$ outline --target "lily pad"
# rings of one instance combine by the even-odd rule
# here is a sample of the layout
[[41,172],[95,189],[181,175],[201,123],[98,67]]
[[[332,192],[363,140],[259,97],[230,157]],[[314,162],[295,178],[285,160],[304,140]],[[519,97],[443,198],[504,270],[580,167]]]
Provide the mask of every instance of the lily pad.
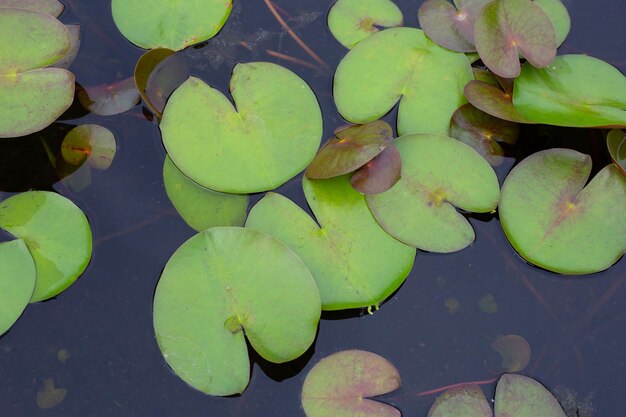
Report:
[[99,170],[105,170],[109,168],[114,158],[116,151],[116,143],[115,138],[112,133],[108,129],[96,124],[84,124],[76,127],[69,131],[62,142],[61,149],[61,154],[64,160],[71,165],[77,166],[86,162],[93,168]]
[[381,153],[393,138],[393,130],[386,122],[379,120],[367,124],[351,126],[336,132],[334,137],[329,140],[318,152],[306,171],[306,175],[312,179],[325,179],[343,175],[354,171]]
[[410,28],[391,28],[379,32],[362,41],[349,51],[338,66],[334,80],[334,97],[338,110],[345,119],[354,123],[367,123],[378,119],[392,109],[395,104],[400,101],[397,125],[399,135],[411,133],[427,133],[448,134],[450,118],[456,109],[466,102],[463,93],[463,87],[474,77],[467,58],[464,54],[450,51],[435,44],[427,38],[421,30]]
[[330,30],[333,35],[341,44],[350,49],[362,40],[379,31],[379,27],[393,27],[402,26],[403,22],[403,16],[401,10],[390,0],[337,0],[330,10],[328,16],[328,25]]
[[507,372],[519,372],[527,367],[529,363],[531,355],[531,349],[526,339],[518,335],[509,335],[499,337],[490,345],[492,349],[499,353],[502,359],[502,369]]
[[54,68],[43,68],[61,59],[70,50],[70,36],[67,28],[50,15],[22,9],[0,9],[0,25],[3,37],[0,43],[0,95],[3,101],[0,111],[0,138],[24,136],[43,129],[55,120],[71,105],[74,95],[74,75],[64,69]]
[[197,78],[191,77],[172,94],[165,109],[160,127],[164,144],[170,157],[183,173],[202,186],[221,192],[242,193],[260,192],[276,188],[304,169],[314,158],[322,133],[322,116],[316,97],[306,83],[291,71],[271,63],[257,62],[236,65],[233,71],[230,88],[237,110],[221,92],[212,88]]
[[498,86],[483,81],[473,80],[464,87],[464,93],[470,103],[474,106],[482,111],[495,117],[504,120],[517,123],[524,123],[528,124],[533,122],[522,115],[513,105],[512,96],[504,91]]
[[83,212],[68,199],[56,193],[41,191],[29,191],[10,197],[0,203],[0,227],[25,242],[34,260],[37,273],[37,280],[31,302],[48,299],[60,293],[72,284],[85,269],[91,257],[92,241],[90,226]]
[[81,104],[92,113],[103,116],[109,116],[123,113],[135,106],[140,101],[140,95],[135,85],[134,78],[130,77],[111,84],[106,84],[90,87],[86,87],[78,92],[78,97]]
[[306,415],[310,417],[401,417],[400,411],[392,406],[370,399],[393,391],[400,387],[400,375],[394,366],[385,359],[378,355],[370,352],[358,350],[348,350],[333,354],[323,359],[312,368],[305,379],[301,395],[301,402]]
[[466,385],[449,389],[439,396],[430,409],[427,417],[492,417],[493,413],[489,404],[487,401],[483,392],[477,385]]
[[484,213],[493,211],[498,204],[500,193],[498,181],[494,171],[484,158],[468,145],[446,136],[432,135],[406,135],[397,139],[395,143],[402,158],[402,177],[396,185],[384,193],[367,196],[367,202],[375,218],[384,229],[398,240],[420,249],[435,252],[453,252],[464,248],[473,242],[475,237],[472,227],[462,214],[457,211],[455,207],[472,212]]
[[618,168],[626,175],[626,136],[622,130],[617,129],[613,129],[608,133],[607,138],[607,146],[612,159]]
[[495,412],[498,417],[506,416],[521,417],[567,417],[555,397],[542,385],[533,379],[521,375],[505,374],[500,379],[496,387],[495,402]]
[[535,122],[560,126],[585,127],[626,126],[626,77],[616,68],[601,60],[584,55],[563,55],[556,58],[548,68],[537,69],[527,64],[523,66],[521,75],[516,79],[513,100],[516,109],[525,117]]
[[494,73],[505,78],[516,78],[520,72],[520,65],[518,51],[535,67],[543,68],[550,64],[556,56],[556,37],[554,28],[551,21],[541,7],[530,0],[495,0],[482,8],[475,25],[475,41],[477,50],[484,64]]
[[81,42],[80,25],[66,25],[70,35],[70,48],[63,58],[53,64],[52,67],[65,69],[69,69],[72,64],[76,58],[80,49]]
[[58,406],[62,403],[65,398],[67,394],[67,389],[63,388],[56,388],[55,385],[54,380],[50,378],[44,380],[43,384],[43,388],[37,392],[36,398],[36,402],[39,408],[44,409],[50,409]]
[[220,227],[201,232],[184,243],[169,260],[158,284],[154,299],[154,326],[158,343],[165,359],[179,377],[198,390],[213,395],[231,395],[243,392],[249,382],[250,366],[245,337],[260,355],[269,361],[279,363],[292,360],[304,353],[314,340],[320,315],[319,293],[308,269],[292,251],[275,239],[259,231],[234,227]]
[[64,10],[64,5],[57,0],[0,0],[0,8],[11,8],[24,9],[50,15],[57,18]]
[[244,226],[249,199],[247,195],[231,194],[220,193],[203,187],[194,182],[183,174],[174,164],[169,157],[166,157],[163,169],[164,184],[168,196],[177,211],[189,226],[198,231],[219,226]]
[[32,296],[35,286],[36,274],[34,262],[24,242],[18,239],[10,242],[0,243],[0,276],[0,336],[6,332],[18,319],[28,304]]
[[397,149],[392,143],[388,145],[383,152],[360,168],[353,174],[350,181],[353,187],[358,191],[364,194],[375,194],[385,192],[396,184],[401,179],[401,157]]
[[626,178],[614,164],[604,167],[585,188],[591,169],[591,157],[569,149],[551,149],[533,154],[514,168],[504,182],[499,210],[502,227],[514,248],[528,261],[549,270],[565,274],[588,274],[606,269],[620,258],[626,251],[626,223],[623,219],[626,202]]
[[567,9],[561,0],[533,0],[534,3],[541,7],[550,20],[555,31],[556,41],[557,47],[561,46],[569,34],[571,26],[571,20]]
[[233,0],[206,0],[193,2],[177,0],[112,0],[111,7],[114,21],[121,33],[134,44],[145,49],[166,48],[173,50],[180,50],[186,47],[206,40],[216,35],[225,23],[231,12]]
[[311,271],[320,291],[323,310],[332,310],[365,307],[379,304],[400,286],[411,270],[416,250],[393,239],[376,222],[368,208],[364,197],[352,188],[347,175],[325,180],[302,179],[306,198],[321,227],[295,203],[279,194],[269,193],[253,207],[249,214],[246,227],[261,230],[276,237],[298,254]]

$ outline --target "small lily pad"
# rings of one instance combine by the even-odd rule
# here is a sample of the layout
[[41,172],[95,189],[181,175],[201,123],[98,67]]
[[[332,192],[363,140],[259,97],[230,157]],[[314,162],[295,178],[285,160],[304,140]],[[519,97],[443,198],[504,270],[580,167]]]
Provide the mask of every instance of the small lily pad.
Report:
[[198,231],[219,226],[243,226],[246,218],[249,197],[245,195],[219,193],[201,186],[184,175],[174,164],[169,157],[166,157],[163,169],[164,184],[168,196],[177,211],[189,226]]
[[503,120],[518,123],[524,123],[528,124],[533,122],[519,113],[513,105],[512,96],[504,91],[498,86],[482,81],[472,80],[465,86],[464,93],[470,103],[477,108],[486,113]]
[[337,69],[334,80],[334,97],[338,110],[345,119],[353,123],[367,123],[381,118],[400,100],[397,127],[399,135],[414,133],[424,133],[447,134],[451,117],[455,110],[466,102],[463,93],[463,87],[474,77],[468,60],[464,54],[450,51],[435,44],[425,36],[421,30],[410,28],[391,28],[379,32],[360,42],[344,57]]
[[438,397],[430,409],[427,417],[493,417],[493,412],[488,403],[482,390],[476,385],[464,385],[447,390]]
[[455,206],[468,211],[481,213],[493,211],[497,206],[500,194],[499,186],[496,174],[484,158],[468,145],[446,136],[430,135],[406,135],[397,139],[395,143],[402,158],[402,177],[396,185],[384,193],[367,196],[367,202],[376,219],[383,228],[398,240],[420,249],[435,252],[453,252],[464,248],[473,242],[475,237],[472,227],[462,214],[455,210]]
[[526,368],[530,360],[531,354],[531,349],[526,339],[518,335],[499,336],[490,346],[494,350],[499,353],[502,359],[502,369],[506,372],[519,372]]
[[360,168],[353,174],[350,181],[353,187],[358,191],[364,194],[378,194],[386,191],[395,185],[401,179],[401,157],[397,149],[393,144],[389,144],[380,154]]
[[403,22],[403,16],[401,10],[390,0],[337,0],[331,8],[328,15],[328,25],[330,30],[333,35],[341,44],[350,49],[354,47],[360,41],[379,31],[379,27],[393,27],[402,26]]
[[521,375],[505,374],[500,379],[496,387],[495,402],[495,414],[500,417],[504,416],[521,417],[567,417],[555,397],[542,385],[533,379]]
[[314,158],[322,133],[322,116],[316,97],[307,84],[291,71],[271,63],[258,62],[236,65],[233,71],[230,88],[237,110],[222,93],[192,76],[172,94],[165,109],[160,127],[164,144],[170,157],[182,172],[201,185],[217,191],[243,194],[274,189],[302,171]]
[[493,314],[497,313],[498,309],[498,305],[493,295],[491,294],[487,294],[478,301],[479,308],[485,313],[488,314]]
[[525,117],[535,122],[560,126],[585,127],[626,126],[626,77],[615,67],[599,59],[583,55],[563,55],[556,58],[553,63],[544,69],[538,69],[527,64],[523,66],[521,75],[516,79],[513,100],[516,109]]
[[540,6],[529,0],[495,0],[482,8],[475,25],[475,41],[477,50],[484,64],[494,73],[505,78],[516,78],[520,72],[520,65],[518,51],[535,67],[542,68],[550,64],[556,56],[556,37],[554,28],[549,18]]
[[0,227],[25,242],[34,260],[37,273],[37,281],[31,301],[41,301],[52,297],[60,293],[72,284],[85,269],[91,257],[92,241],[90,226],[83,212],[68,199],[56,193],[41,191],[29,191],[10,197],[0,203]]
[[400,417],[401,413],[397,408],[369,398],[392,392],[401,386],[400,376],[397,370],[390,362],[378,355],[370,352],[358,350],[348,350],[333,354],[323,359],[312,368],[305,379],[301,395],[302,406],[307,417]]
[[216,35],[225,23],[231,12],[233,0],[208,0],[189,2],[177,0],[112,0],[111,7],[114,21],[121,33],[129,40],[136,45],[146,49],[167,48],[173,50],[180,50],[186,47],[206,40]]
[[86,87],[78,92],[78,97],[82,106],[95,114],[103,116],[109,116],[123,113],[135,106],[140,101],[140,95],[135,85],[134,78],[130,77],[110,84],[106,84],[90,87]]
[[179,377],[195,388],[207,394],[225,396],[243,392],[249,382],[250,368],[246,339],[262,357],[272,362],[281,363],[295,359],[306,351],[314,340],[320,315],[319,293],[309,270],[293,252],[277,240],[259,231],[234,227],[210,228],[196,235],[183,244],[168,261],[158,284],[154,299],[154,327],[158,344],[165,359]]
[[612,159],[618,168],[626,175],[626,136],[622,130],[617,129],[613,129],[608,133],[607,138],[607,146]]
[[324,179],[344,175],[352,172],[359,168],[382,152],[393,138],[392,128],[386,122],[379,120],[363,125],[350,126],[335,133],[335,137],[331,138],[318,152],[306,171],[306,175],[312,179]]
[[63,58],[53,64],[52,67],[65,69],[69,69],[72,64],[76,58],[80,49],[81,41],[81,25],[66,25],[70,35],[70,48]]
[[116,143],[115,138],[110,130],[99,125],[93,124],[84,124],[74,128],[67,133],[61,145],[61,154],[64,160],[71,165],[77,166],[86,162],[93,168],[99,170],[105,170],[109,168],[114,158],[116,151]]
[[626,178],[614,164],[604,167],[585,188],[591,169],[591,157],[569,149],[552,149],[533,154],[515,167],[507,177],[502,188],[502,197],[499,209],[501,224],[511,244],[527,261],[552,271],[567,274],[588,274],[606,269],[618,260],[626,251],[626,224],[623,220],[626,203]]
[[64,11],[64,5],[57,0],[0,0],[0,8],[11,8],[24,9],[50,15],[53,17],[57,17]]
[[0,336],[6,332],[18,319],[28,304],[33,294],[36,278],[36,273],[34,261],[25,244],[22,240],[18,239],[10,242],[0,243],[0,283]]
[[65,398],[67,394],[67,389],[63,388],[56,388],[55,385],[54,380],[50,378],[44,380],[43,384],[43,388],[37,392],[36,398],[36,402],[39,408],[44,409],[50,409],[58,406],[62,403]]

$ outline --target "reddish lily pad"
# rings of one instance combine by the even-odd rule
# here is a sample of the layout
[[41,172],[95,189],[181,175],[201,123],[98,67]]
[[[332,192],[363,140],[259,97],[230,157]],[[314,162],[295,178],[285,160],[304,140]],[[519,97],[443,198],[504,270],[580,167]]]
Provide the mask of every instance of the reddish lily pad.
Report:
[[504,91],[499,87],[483,81],[474,80],[465,85],[464,93],[469,102],[474,106],[482,111],[500,119],[518,123],[534,123],[522,115],[513,105],[512,100],[512,96]]
[[533,154],[514,168],[504,182],[499,210],[502,227],[514,248],[529,262],[555,272],[566,274],[588,274],[604,270],[617,261],[626,251],[626,226],[623,209],[626,205],[626,178],[613,163],[605,167],[585,187],[591,171],[591,157],[569,149],[551,149]]
[[502,359],[502,369],[507,372],[519,372],[526,368],[530,360],[531,354],[531,349],[526,339],[518,335],[508,335],[506,336],[500,336],[490,345],[492,349],[499,353]]
[[61,153],[64,160],[71,165],[77,166],[86,162],[93,168],[99,170],[105,170],[109,168],[112,162],[116,152],[116,141],[111,131],[99,125],[93,124],[85,124],[76,127],[69,131],[62,142],[61,149]]
[[535,67],[542,68],[550,64],[556,56],[556,37],[554,28],[551,21],[541,7],[529,0],[494,0],[483,8],[480,13],[475,25],[475,40],[477,50],[484,64],[494,73],[505,78],[516,78],[520,72],[519,52]]
[[24,9],[50,15],[57,18],[64,10],[64,5],[57,0],[0,0],[0,8],[11,8]]
[[110,84],[104,84],[92,87],[86,87],[78,92],[78,97],[82,105],[92,113],[103,116],[109,116],[122,113],[134,107],[140,101],[140,95],[135,85],[133,76]]
[[336,132],[334,137],[329,140],[318,152],[316,156],[307,169],[306,174],[311,179],[325,179],[343,175],[354,171],[375,157],[383,151],[393,137],[392,128],[386,122],[379,120],[363,125],[350,126],[343,130]]
[[366,417],[401,417],[400,411],[392,406],[370,399],[370,398],[391,392],[399,388],[401,382],[399,373],[390,362],[378,355],[370,352],[358,350],[349,350],[333,354],[323,359],[312,368],[305,379],[301,395],[301,399],[305,414],[309,417],[353,417],[357,416]]
[[495,412],[496,416],[501,417],[509,416],[514,417],[566,417],[559,403],[553,395],[541,384],[533,379],[521,375],[505,374],[500,379],[496,387],[495,402]]
[[626,174],[626,136],[622,130],[617,129],[613,129],[608,133],[607,138],[607,146],[610,154],[614,162],[620,170]]
[[436,400],[430,409],[427,417],[492,417],[493,413],[489,404],[487,401],[483,392],[477,385],[464,385],[447,390],[441,395]]
[[357,170],[351,178],[351,185],[358,191],[364,194],[378,194],[386,191],[395,185],[401,179],[401,156],[397,149],[393,144],[389,144],[380,154]]

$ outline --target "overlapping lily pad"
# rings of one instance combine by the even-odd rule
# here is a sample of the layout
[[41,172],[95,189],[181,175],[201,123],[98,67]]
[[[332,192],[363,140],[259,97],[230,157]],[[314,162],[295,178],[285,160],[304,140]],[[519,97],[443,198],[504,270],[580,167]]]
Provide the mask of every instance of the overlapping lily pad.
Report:
[[246,218],[249,197],[245,195],[220,193],[203,187],[194,182],[183,174],[174,164],[169,157],[166,157],[163,169],[164,184],[168,196],[175,208],[188,225],[197,231],[201,231],[211,227],[224,226],[243,226]]
[[334,98],[338,109],[345,119],[354,123],[366,123],[378,119],[389,111],[400,100],[397,127],[399,135],[411,133],[426,133],[447,134],[450,118],[456,109],[466,102],[463,93],[463,86],[474,77],[467,58],[464,54],[450,51],[435,44],[425,36],[421,30],[410,28],[390,28],[377,33],[362,41],[347,54],[338,66],[334,81]]
[[320,291],[323,310],[331,310],[364,307],[378,304],[398,288],[410,272],[416,250],[393,239],[376,222],[368,208],[364,197],[352,188],[347,175],[325,180],[310,180],[304,177],[303,186],[307,201],[321,227],[296,204],[279,194],[269,193],[250,210],[246,226],[269,233],[283,242],[299,255],[312,272]]
[[222,28],[231,12],[233,0],[208,0],[191,2],[175,0],[112,0],[111,6],[114,21],[122,34],[129,40],[136,45],[146,49],[165,48],[176,50],[180,50],[186,47],[206,40],[214,36]]
[[70,48],[66,54],[58,61],[53,64],[52,67],[65,69],[69,69],[72,64],[76,58],[80,49],[81,41],[81,25],[66,25],[70,35]]
[[245,337],[262,357],[273,362],[285,362],[297,358],[310,346],[315,336],[320,313],[319,293],[309,270],[293,252],[277,240],[259,231],[234,227],[211,228],[191,238],[179,248],[169,261],[157,286],[154,301],[154,326],[159,346],[166,360],[179,377],[200,391],[214,395],[230,395],[242,392],[248,384],[250,368]]
[[233,71],[230,88],[236,107],[220,92],[212,88],[197,78],[191,77],[171,95],[164,112],[161,127],[164,144],[170,157],[183,173],[199,184],[216,191],[236,193],[250,193],[274,189],[294,176],[306,167],[315,156],[322,133],[322,116],[317,99],[306,83],[291,71],[271,63],[256,62],[236,65]]
[[401,179],[401,157],[397,149],[393,144],[389,144],[379,155],[357,170],[352,176],[350,180],[353,187],[358,191],[364,194],[378,194],[386,191],[395,185]]
[[561,0],[532,0],[535,4],[541,7],[550,20],[555,31],[556,43],[557,47],[563,44],[570,31],[571,25],[571,20],[567,9]]
[[455,207],[472,212],[484,213],[493,211],[498,204],[500,193],[499,185],[494,171],[484,158],[468,145],[446,136],[432,135],[406,135],[397,139],[395,143],[402,157],[402,177],[396,185],[384,193],[367,196],[367,202],[376,219],[385,230],[399,240],[417,248],[434,252],[453,252],[464,248],[473,242],[475,237],[472,227],[462,214],[457,211]]
[[544,69],[538,69],[527,64],[523,66],[521,74],[516,80],[513,101],[516,109],[525,117],[535,122],[560,126],[585,127],[626,126],[626,77],[616,68],[601,60],[584,55],[563,55],[556,58],[550,66]]
[[36,274],[34,262],[24,242],[20,239],[0,244],[0,284],[0,336],[8,330],[18,319],[30,301],[35,287]]
[[29,10],[50,15],[57,18],[64,10],[64,5],[57,0],[0,0],[0,8],[16,8]]
[[98,115],[109,116],[123,113],[135,106],[140,101],[140,95],[135,85],[134,78],[130,77],[110,84],[104,84],[91,87],[86,87],[78,92],[78,97],[82,105],[91,112]]
[[556,398],[541,384],[533,379],[521,375],[505,374],[500,379],[496,388],[495,401],[495,410],[496,416],[531,417],[541,416],[542,417],[566,417],[566,416]]
[[427,417],[493,417],[493,412],[488,403],[482,390],[476,385],[466,385],[449,389],[437,398],[435,402],[430,409]]
[[626,175],[626,136],[622,130],[617,129],[613,129],[608,133],[607,138],[607,146],[610,154],[614,162],[619,169]]
[[498,86],[482,81],[476,80],[472,80],[464,87],[464,93],[468,100],[472,105],[486,113],[503,120],[518,123],[534,123],[522,115],[513,105],[512,96],[504,91]]
[[92,241],[90,226],[83,212],[69,200],[55,193],[40,191],[30,191],[13,196],[0,203],[0,227],[25,242],[34,260],[37,273],[36,285],[31,301],[41,301],[55,296],[71,285],[85,269],[91,257]]
[[67,28],[52,16],[38,12],[20,9],[0,8],[0,27],[2,27],[3,37],[0,43],[0,95],[3,101],[0,107],[0,138],[24,136],[42,129],[58,118],[72,104],[74,93],[74,75],[65,70],[57,68],[43,68],[61,59],[70,50],[70,36]]
[[504,182],[499,210],[502,227],[514,248],[528,261],[549,270],[565,274],[588,274],[606,269],[619,259],[626,251],[626,225],[623,208],[626,204],[626,177],[612,164],[604,168],[586,185],[591,169],[591,157],[569,149],[551,149],[531,155],[513,169]]
[[378,355],[370,352],[358,350],[348,350],[333,354],[323,359],[312,368],[305,379],[301,395],[301,401],[305,414],[309,417],[326,417],[330,416],[339,417],[400,417],[402,413],[398,409],[370,398],[391,392],[399,388],[401,382],[399,373],[393,365],[385,359]]
[[61,154],[64,160],[71,165],[77,166],[87,162],[91,168],[101,170],[105,170],[109,168],[113,160],[116,153],[116,143],[115,138],[110,130],[102,126],[94,124],[84,124],[76,127],[67,133],[61,145]]
[[379,27],[393,27],[402,26],[403,22],[403,16],[401,10],[390,0],[337,0],[330,10],[328,16],[328,23],[330,30],[335,37],[341,44],[350,49],[354,47],[360,41],[379,31]]

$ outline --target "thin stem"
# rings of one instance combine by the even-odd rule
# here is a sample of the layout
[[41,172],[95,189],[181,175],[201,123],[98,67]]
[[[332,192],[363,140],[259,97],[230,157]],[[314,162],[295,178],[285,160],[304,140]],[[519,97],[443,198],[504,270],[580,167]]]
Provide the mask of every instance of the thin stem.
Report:
[[294,63],[305,67],[315,69],[319,69],[319,66],[316,65],[311,63],[282,53],[267,49],[266,52],[268,55]]

